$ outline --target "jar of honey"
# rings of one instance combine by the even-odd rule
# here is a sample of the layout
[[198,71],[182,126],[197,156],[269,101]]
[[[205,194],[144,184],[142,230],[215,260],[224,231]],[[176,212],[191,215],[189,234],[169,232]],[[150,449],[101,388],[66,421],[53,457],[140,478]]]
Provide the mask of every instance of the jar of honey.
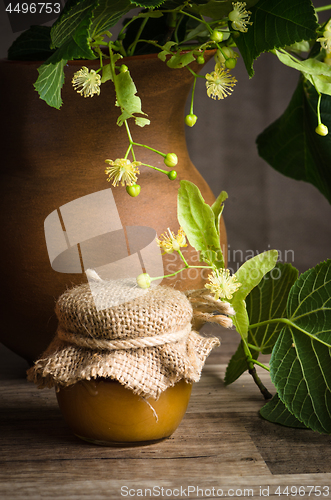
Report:
[[173,386],[166,389],[157,400],[142,398],[123,386],[119,382],[109,379],[98,379],[94,380],[82,380],[68,387],[60,388],[57,394],[58,403],[64,418],[75,435],[85,440],[96,444],[114,446],[130,446],[148,444],[167,438],[177,429],[186,411],[189,402],[192,386],[183,379]]
[[[40,387],[55,387],[60,408],[67,423],[74,433],[82,439],[101,445],[124,446],[151,443],[170,436],[180,424],[188,405],[193,382],[198,382],[206,358],[213,347],[219,345],[218,338],[205,338],[192,330],[193,308],[185,294],[172,288],[157,286],[145,290],[134,288],[131,281],[113,282],[99,280],[94,285],[84,284],[67,291],[58,299],[55,311],[59,321],[57,332],[48,349],[28,372],[28,378]],[[139,295],[132,298],[132,290]]]

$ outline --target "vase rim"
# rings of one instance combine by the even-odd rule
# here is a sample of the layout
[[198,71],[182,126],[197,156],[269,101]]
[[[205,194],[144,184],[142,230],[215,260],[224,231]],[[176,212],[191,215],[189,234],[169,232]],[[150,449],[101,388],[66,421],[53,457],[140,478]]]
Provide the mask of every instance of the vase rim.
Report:
[[[143,60],[153,60],[158,59],[158,53],[152,53],[150,54],[142,54],[130,56],[123,57],[122,61]],[[46,61],[40,60],[12,60],[5,58],[0,59],[0,63],[17,64],[30,65],[34,65],[36,64],[41,65]],[[67,62],[68,65],[77,66],[81,66],[88,62],[90,64],[94,62],[100,60],[97,58],[95,59],[81,59],[71,60]],[[209,49],[203,52],[211,57],[215,52],[216,54],[216,49]],[[180,53],[186,53],[191,51],[184,50]]]

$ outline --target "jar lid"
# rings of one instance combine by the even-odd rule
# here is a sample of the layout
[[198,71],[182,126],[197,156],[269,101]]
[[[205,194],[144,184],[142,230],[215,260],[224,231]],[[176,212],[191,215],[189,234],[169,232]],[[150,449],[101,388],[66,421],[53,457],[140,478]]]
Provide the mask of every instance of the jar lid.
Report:
[[[57,300],[56,311],[59,322],[55,338],[41,357],[28,372],[28,380],[33,381],[41,388],[46,387],[69,386],[81,380],[102,377],[116,380],[135,393],[142,396],[157,399],[162,392],[183,378],[188,382],[195,382],[200,379],[202,367],[212,348],[220,344],[218,338],[206,338],[192,330],[193,309],[190,301],[185,294],[172,288],[161,286],[152,287],[138,296],[118,305],[113,305],[112,297],[119,293],[123,294],[128,282],[123,283],[99,280],[95,289],[88,284],[84,284],[67,291]],[[100,310],[95,303],[96,292],[99,297],[108,297],[108,306]]]

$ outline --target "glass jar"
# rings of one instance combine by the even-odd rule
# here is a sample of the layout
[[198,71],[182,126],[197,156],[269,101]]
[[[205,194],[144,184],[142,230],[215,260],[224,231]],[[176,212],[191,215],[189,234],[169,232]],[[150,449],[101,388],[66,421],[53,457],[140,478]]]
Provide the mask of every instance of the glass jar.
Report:
[[95,444],[113,446],[133,446],[149,444],[169,437],[178,427],[186,411],[189,401],[192,388],[192,384],[187,382],[183,379],[171,387],[162,392],[158,400],[142,398],[112,379],[101,378],[93,380],[84,380],[67,387],[60,387],[57,393],[58,402],[64,418],[75,435],[80,438]]

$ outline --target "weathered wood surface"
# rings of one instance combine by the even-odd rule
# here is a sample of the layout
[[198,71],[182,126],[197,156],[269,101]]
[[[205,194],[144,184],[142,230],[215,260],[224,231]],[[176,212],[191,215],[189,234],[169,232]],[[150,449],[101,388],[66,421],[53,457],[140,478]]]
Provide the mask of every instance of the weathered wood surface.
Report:
[[[229,336],[221,356],[216,351],[209,359],[200,382],[194,386],[188,410],[179,428],[170,439],[150,446],[134,448],[112,448],[90,445],[73,436],[63,420],[57,405],[55,394],[52,390],[38,390],[24,379],[25,362],[0,346],[1,369],[0,404],[0,500],[43,499],[96,500],[145,497],[182,498],[238,498],[244,496],[276,499],[286,486],[294,488],[305,487],[291,497],[314,498],[321,492],[321,498],[326,498],[331,481],[330,436],[322,436],[307,430],[295,430],[273,425],[261,419],[257,412],[264,403],[250,376],[245,374],[233,385],[225,387],[223,381],[225,367],[224,350],[228,353],[236,348]],[[259,371],[269,390],[273,390],[267,372]]]

